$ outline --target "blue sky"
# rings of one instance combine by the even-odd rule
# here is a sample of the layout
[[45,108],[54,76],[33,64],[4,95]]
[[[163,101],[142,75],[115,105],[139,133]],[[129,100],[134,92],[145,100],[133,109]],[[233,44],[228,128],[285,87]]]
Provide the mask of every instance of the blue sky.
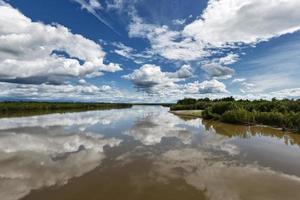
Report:
[[191,0],[55,0],[48,1],[30,0],[25,1],[15,0],[0,1],[0,100],[17,100],[90,101],[128,102],[173,102],[184,97],[204,98],[202,97],[218,98],[228,96],[253,99],[260,98],[300,98],[300,12],[300,2],[295,0],[211,0],[207,1]]

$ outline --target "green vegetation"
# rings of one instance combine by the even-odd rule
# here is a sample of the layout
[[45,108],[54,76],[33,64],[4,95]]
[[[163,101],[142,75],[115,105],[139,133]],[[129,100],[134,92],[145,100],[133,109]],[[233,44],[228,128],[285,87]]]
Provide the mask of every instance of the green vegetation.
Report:
[[172,113],[179,116],[189,118],[195,118],[202,117],[202,110],[177,110],[175,111],[171,111],[171,113]]
[[129,108],[133,105],[129,104],[117,103],[88,103],[68,102],[0,102],[0,117],[26,116],[31,115],[35,115],[52,113],[75,112],[83,111],[88,110],[95,110],[110,109]]
[[173,103],[174,104],[170,103],[134,103],[131,105],[144,106],[158,106],[169,107],[175,104]]
[[268,125],[281,128],[300,132],[300,100],[287,100],[289,99],[280,100],[272,99],[272,101],[262,100],[256,100],[252,101],[248,100],[236,100],[231,97],[227,98],[211,100],[207,98],[203,99],[185,99],[178,101],[176,105],[171,106],[171,111],[180,110],[203,110],[202,115],[203,118],[208,119],[219,120],[223,122],[237,124],[257,124]]

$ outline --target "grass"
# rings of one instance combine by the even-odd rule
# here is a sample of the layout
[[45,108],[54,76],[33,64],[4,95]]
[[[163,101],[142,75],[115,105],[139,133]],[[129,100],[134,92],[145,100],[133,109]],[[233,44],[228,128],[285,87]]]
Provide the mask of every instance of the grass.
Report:
[[202,117],[202,110],[177,110],[173,111],[169,111],[172,113],[183,117],[191,117],[195,118]]

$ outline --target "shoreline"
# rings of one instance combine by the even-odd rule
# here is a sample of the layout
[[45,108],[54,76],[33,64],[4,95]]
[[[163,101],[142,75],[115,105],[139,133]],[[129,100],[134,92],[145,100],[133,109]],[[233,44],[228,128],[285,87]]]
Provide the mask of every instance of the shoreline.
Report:
[[90,103],[70,102],[0,102],[0,118],[4,118],[19,117],[26,116],[43,115],[56,113],[77,112],[89,111],[98,110],[121,109],[130,108],[134,105],[130,104],[120,103]]
[[201,118],[202,116],[202,114],[203,110],[170,110],[169,112],[173,114],[185,117],[190,117]]
[[185,118],[201,118],[205,120],[217,122],[234,125],[238,125],[254,127],[264,127],[271,128],[275,130],[281,131],[285,133],[300,134],[300,132],[295,130],[280,128],[282,127],[277,127],[268,125],[252,123],[247,123],[249,124],[243,123],[239,124],[233,123],[224,122],[220,120],[210,119],[205,119],[203,118],[201,112],[202,114],[203,110],[170,110],[169,112],[178,116]]

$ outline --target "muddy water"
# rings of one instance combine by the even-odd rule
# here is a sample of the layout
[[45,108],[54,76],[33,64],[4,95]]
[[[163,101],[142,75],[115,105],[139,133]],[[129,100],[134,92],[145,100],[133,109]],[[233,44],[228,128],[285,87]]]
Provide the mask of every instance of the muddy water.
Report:
[[40,116],[0,119],[0,200],[12,200],[23,199],[34,200],[61,199],[65,200],[124,199],[128,200],[149,199],[189,199],[236,200],[240,199],[285,200],[300,199],[300,135],[292,134],[287,134],[272,128],[237,126],[195,119],[183,119],[168,112],[168,108],[157,106],[136,106],[129,109],[116,110],[94,111],[78,113],[54,114]]

